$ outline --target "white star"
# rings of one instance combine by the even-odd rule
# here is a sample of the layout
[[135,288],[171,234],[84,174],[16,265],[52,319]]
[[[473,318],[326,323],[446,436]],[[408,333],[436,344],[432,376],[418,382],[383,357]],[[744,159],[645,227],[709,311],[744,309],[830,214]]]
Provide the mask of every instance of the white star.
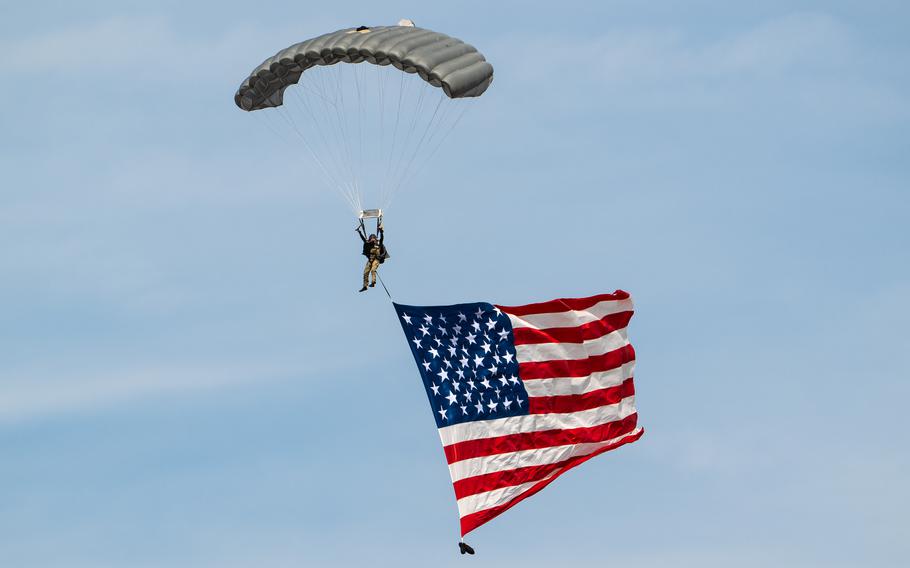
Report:
[[520,407],[522,405],[524,401],[520,398],[517,398],[517,402]]
[[493,308],[497,315],[501,315],[502,312],[501,311],[498,307],[494,306],[494,308]]
[[437,396],[439,395],[439,389],[440,387],[434,383],[431,385],[431,389],[436,397]]
[[441,326],[438,326],[438,328],[443,336],[448,335],[448,333],[447,329]]
[[436,412],[440,414],[440,415],[443,420],[447,420],[447,410],[440,406],[440,410]]
[[503,359],[509,364],[511,364],[513,357],[512,352],[508,351],[503,355]]
[[415,345],[418,349],[421,349],[422,348],[421,341],[415,337],[415,338],[411,340]]
[[471,344],[475,344],[476,342],[476,335],[472,333],[473,334],[469,334],[466,336],[466,340]]
[[460,408],[462,412],[463,415],[466,415],[467,413],[467,408],[465,405],[461,405]]
[[476,313],[475,312],[475,317],[479,319],[483,314],[484,313],[482,309],[479,306]]
[[466,391],[463,396],[465,397],[466,401],[471,402],[473,394],[471,391]]
[[490,351],[491,346],[488,342],[484,342],[481,346],[485,353],[489,353]]
[[408,325],[411,325],[412,321],[410,316],[406,314],[403,314],[402,317]]
[[431,348],[427,351],[432,354],[434,358],[438,357],[438,352],[435,348]]
[[483,364],[484,358],[479,355],[474,358],[474,364],[476,368],[478,368]]
[[475,382],[472,380],[468,380],[467,383],[472,391],[476,389]]
[[503,376],[504,377],[499,377],[502,387],[503,386],[507,385],[508,381],[508,379],[507,378]]
[[452,383],[452,387],[454,391],[459,391],[460,389],[460,383],[457,381],[453,380]]
[[445,358],[444,363],[448,369],[450,369],[452,368],[452,364],[447,358],[446,360]]
[[495,410],[497,407],[498,405],[499,404],[491,400],[487,405],[491,412]]
[[425,360],[422,364],[428,373],[431,369],[430,368],[430,363],[426,361]]
[[509,380],[515,385],[517,385],[521,382],[519,380],[515,375],[511,376]]
[[461,369],[457,369],[456,372],[459,378],[463,380],[465,378],[464,371]]
[[449,401],[449,405],[453,404],[453,403],[457,402],[457,397],[454,392],[450,392],[445,398]]
[[479,332],[481,327],[479,322],[478,321],[474,321],[471,325],[471,326],[474,330]]
[[438,347],[441,347],[442,343],[442,342],[439,338],[435,337],[433,339],[436,343]]
[[486,377],[484,377],[482,381],[480,383],[487,389],[491,388],[490,387],[490,384],[488,378]]
[[424,317],[424,319],[428,325],[429,324],[432,323],[432,317],[428,314],[427,313]]
[[496,375],[498,371],[498,367],[494,365],[489,368],[490,374],[491,376],[495,376]]
[[458,314],[458,320],[461,321],[466,321],[466,315],[460,312]]
[[500,397],[500,392],[502,391],[498,388],[496,388],[495,391],[495,395],[497,399]]
[[429,328],[424,325],[422,325],[419,329],[423,334],[424,336],[429,335]]
[[456,324],[453,328],[454,330],[455,335],[457,335],[461,333],[462,328],[461,326]]
[[441,379],[441,381],[449,380],[448,373],[445,369],[441,369],[437,374]]
[[468,349],[465,347],[461,347],[461,351],[465,354],[463,355],[468,355],[469,353]]
[[444,316],[440,315],[439,318],[443,323],[447,323],[447,319]]
[[449,355],[453,357],[455,356],[457,351],[455,347],[451,347],[451,345],[448,349]]
[[496,321],[493,319],[491,319],[486,322],[487,328],[488,330],[492,330],[494,329],[496,325]]
[[500,341],[504,341],[507,340],[509,334],[507,330],[502,330],[498,332],[497,332],[500,337]]
[[509,410],[510,407],[512,403],[513,402],[509,399],[507,397],[503,403],[505,410]]
[[483,406],[481,402],[482,401],[479,401],[474,405],[478,413],[480,414],[484,413]]
[[501,358],[499,354],[498,353],[494,353],[493,358],[496,363],[499,364],[501,363]]

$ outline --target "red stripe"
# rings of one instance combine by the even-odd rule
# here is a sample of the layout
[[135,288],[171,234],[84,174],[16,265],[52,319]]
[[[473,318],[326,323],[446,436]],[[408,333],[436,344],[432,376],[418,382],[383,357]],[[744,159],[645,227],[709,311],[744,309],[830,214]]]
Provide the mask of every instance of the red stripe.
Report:
[[574,395],[564,395],[544,397],[528,397],[530,414],[569,413],[577,412],[608,405],[616,404],[623,399],[634,395],[634,386],[631,376],[619,385]]
[[616,368],[635,359],[635,353],[631,344],[601,355],[575,360],[559,360],[540,362],[519,362],[519,377],[524,380],[547,378],[574,377],[581,377],[589,375],[595,372],[605,371]]
[[538,329],[519,327],[513,329],[514,345],[549,343],[581,343],[585,341],[599,338],[607,334],[620,329],[626,328],[633,314],[632,310],[608,315],[599,320],[574,327]]
[[562,469],[552,477],[541,481],[527,491],[508,502],[495,507],[467,515],[460,519],[461,535],[463,536],[509,509],[528,497],[532,496],[569,470],[598,455],[639,439],[643,433],[642,431],[637,434],[610,445],[604,447],[591,454],[567,460]]
[[497,307],[504,312],[518,316],[535,314],[585,310],[600,302],[624,300],[630,297],[629,293],[621,290],[618,290],[611,294],[604,294],[583,298],[569,298],[519,306],[505,306],[497,305]]
[[[560,469],[573,460],[583,456],[575,456],[565,460],[549,464],[536,465],[488,473],[463,479],[453,483],[457,499],[489,491],[523,484],[543,479],[556,470]],[[596,441],[601,442],[631,433],[636,427],[634,423],[630,427],[612,437]]]
[[615,438],[632,429],[637,422],[637,414],[632,414],[622,419],[590,427],[567,429],[558,429],[536,432],[522,433],[455,443],[444,447],[446,458],[449,464],[468,459],[525,450],[572,444],[597,442]]

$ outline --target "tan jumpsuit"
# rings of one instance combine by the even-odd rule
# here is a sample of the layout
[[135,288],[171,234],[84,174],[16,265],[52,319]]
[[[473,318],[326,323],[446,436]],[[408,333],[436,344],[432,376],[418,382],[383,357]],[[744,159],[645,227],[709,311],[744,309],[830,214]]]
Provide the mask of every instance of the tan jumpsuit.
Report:
[[381,261],[379,261],[381,252],[380,245],[377,240],[370,249],[369,254],[363,273],[363,287],[367,287],[368,281],[368,277],[371,277],[372,286],[376,284],[377,272]]

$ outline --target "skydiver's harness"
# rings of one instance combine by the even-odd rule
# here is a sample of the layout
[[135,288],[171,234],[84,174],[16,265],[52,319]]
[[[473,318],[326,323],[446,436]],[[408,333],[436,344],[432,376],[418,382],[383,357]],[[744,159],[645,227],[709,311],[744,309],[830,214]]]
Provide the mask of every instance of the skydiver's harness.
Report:
[[[367,240],[364,244],[362,254],[369,259],[374,260],[378,260],[381,265],[390,257],[384,244],[381,240],[376,243],[371,243]],[[382,225],[382,215],[381,210],[366,210],[361,212],[359,218],[360,230],[364,238],[366,238],[366,231],[364,222],[364,218],[376,218],[376,232],[380,234]]]

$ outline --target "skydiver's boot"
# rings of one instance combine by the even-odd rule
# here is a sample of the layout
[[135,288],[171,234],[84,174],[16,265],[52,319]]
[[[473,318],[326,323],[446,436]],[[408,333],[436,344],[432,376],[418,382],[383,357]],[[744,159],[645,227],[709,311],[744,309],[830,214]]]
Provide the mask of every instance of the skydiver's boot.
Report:
[[365,284],[359,291],[359,292],[363,292],[367,290],[367,286]]
[[376,283],[374,280],[369,286],[370,288],[375,287]]
[[459,545],[460,552],[462,555],[467,554],[471,555],[476,554],[474,550],[471,546],[464,542],[460,540]]

